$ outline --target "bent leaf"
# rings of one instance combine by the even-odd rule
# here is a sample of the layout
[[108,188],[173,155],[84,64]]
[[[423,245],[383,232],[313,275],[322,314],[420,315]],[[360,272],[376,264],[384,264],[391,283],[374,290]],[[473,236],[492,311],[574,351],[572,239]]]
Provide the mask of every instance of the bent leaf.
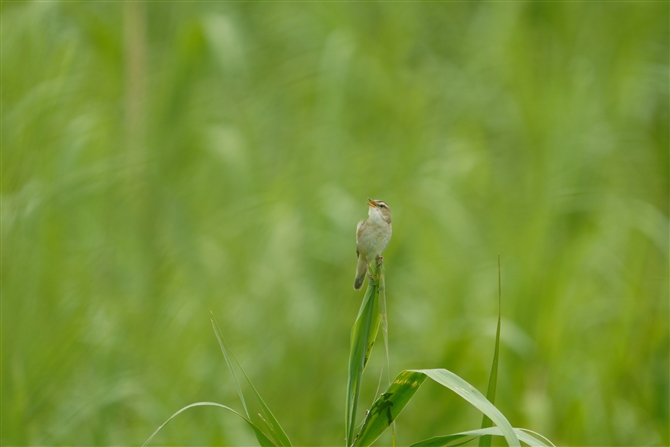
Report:
[[501,430],[509,446],[519,446],[519,441],[511,425],[504,415],[476,389],[466,381],[450,371],[443,369],[432,369],[428,370],[419,370],[436,382],[452,390],[489,417]]
[[361,430],[355,440],[354,446],[370,446],[396,418],[427,377],[450,389],[488,416],[500,429],[508,444],[516,447],[520,446],[518,437],[510,424],[502,413],[477,390],[464,380],[455,374],[445,369],[432,369],[428,370],[408,370],[402,372],[388,389],[373,405],[365,420]]

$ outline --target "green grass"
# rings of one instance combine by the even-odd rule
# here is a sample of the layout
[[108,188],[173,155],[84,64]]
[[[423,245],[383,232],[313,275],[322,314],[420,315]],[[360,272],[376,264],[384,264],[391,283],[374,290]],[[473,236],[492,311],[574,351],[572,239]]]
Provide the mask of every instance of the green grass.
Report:
[[[445,369],[415,370],[402,371],[366,412],[362,423],[357,425],[357,411],[362,377],[376,340],[380,323],[385,314],[385,307],[380,304],[384,301],[385,281],[383,266],[373,263],[369,268],[369,282],[358,315],[352,327],[345,414],[346,446],[365,447],[372,445],[394,422],[427,378],[453,391],[485,415],[481,429],[430,438],[411,445],[415,447],[432,447],[462,444],[474,438],[480,437],[480,444],[490,444],[491,435],[504,436],[508,446],[520,446],[520,439],[529,445],[545,447],[554,446],[550,441],[534,432],[524,429],[513,428],[505,417],[493,404],[497,382],[497,371],[500,335],[500,310],[496,334],[493,365],[486,397],[461,377]],[[231,408],[218,403],[200,402],[185,406],[170,417],[150,436],[143,446],[147,445],[166,424],[186,410],[200,406],[211,406],[226,409],[244,420],[254,433],[259,444],[265,447],[277,446],[290,447],[291,441],[234,356],[230,352],[219,327],[213,318],[212,325],[222,352],[232,376],[245,414],[240,414]],[[243,393],[239,385],[235,371],[235,365],[241,370],[256,397],[262,412],[258,414],[258,425],[252,422]],[[499,301],[500,307],[500,261],[498,257]],[[388,366],[388,346],[385,342],[387,361]],[[395,431],[392,439],[395,446]],[[493,422],[497,426],[490,429]],[[389,329],[385,323],[385,332]]]
[[[385,254],[391,371],[447,367],[482,391],[486,389],[496,329],[496,253],[503,259],[504,299],[496,405],[514,426],[530,427],[560,445],[669,445],[668,206],[668,3],[661,2],[392,3],[219,3],[1,2],[1,56],[2,434],[2,445],[139,445],[174,410],[193,402],[234,402],[237,394],[207,323],[210,309],[269,407],[275,411],[294,444],[342,445],[350,329],[362,298],[351,289],[355,265],[354,228],[365,215],[367,196],[385,200],[393,211],[394,236]],[[397,421],[398,446],[441,434],[471,430],[482,415],[443,387],[427,380]],[[221,417],[219,409],[202,407],[181,414],[156,435],[154,445],[228,445],[256,443],[244,421]],[[359,414],[376,400],[377,374],[365,374],[361,384]],[[378,372],[386,361],[378,348],[365,368]],[[388,429],[377,442],[392,443]]]

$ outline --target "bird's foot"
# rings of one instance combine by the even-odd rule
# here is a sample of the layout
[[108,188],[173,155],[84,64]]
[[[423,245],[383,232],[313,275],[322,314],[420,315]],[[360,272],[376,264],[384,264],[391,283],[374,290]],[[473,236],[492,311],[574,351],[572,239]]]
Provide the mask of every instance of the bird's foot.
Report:
[[379,256],[377,256],[376,260],[377,262],[377,266],[381,266],[384,260],[382,256],[380,254]]

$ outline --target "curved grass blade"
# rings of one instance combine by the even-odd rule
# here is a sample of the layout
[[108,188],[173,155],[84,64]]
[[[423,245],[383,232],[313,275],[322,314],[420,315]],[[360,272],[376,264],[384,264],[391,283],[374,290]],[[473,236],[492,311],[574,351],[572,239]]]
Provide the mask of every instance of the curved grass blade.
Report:
[[545,446],[557,447],[548,438],[543,435],[532,430],[531,430],[524,428],[515,428],[515,431],[519,431],[527,435],[529,435],[533,437],[539,442],[545,441]]
[[[493,360],[487,390],[486,397],[493,405],[495,402],[496,389],[497,383],[497,379],[499,356],[499,348],[501,324],[501,285],[500,262],[500,257],[498,254],[498,279],[499,301],[499,307],[497,327]],[[490,447],[491,443],[491,436],[480,436],[479,443],[479,447]],[[484,414],[482,418],[481,428],[487,428],[492,426],[492,421]]]
[[432,437],[430,438],[411,445],[410,447],[432,447],[455,446],[461,445],[471,441],[477,437],[463,433],[456,433],[456,434],[441,436]]
[[432,369],[428,370],[407,370],[399,374],[391,386],[375,403],[368,414],[360,431],[354,442],[354,446],[369,446],[383,433],[399,414],[427,377],[450,389],[488,416],[498,426],[505,437],[508,445],[516,447],[520,446],[518,437],[504,415],[477,390],[464,380],[450,371],[443,369]]
[[222,334],[218,325],[212,316],[212,324],[218,341],[223,354],[233,375],[238,392],[248,418],[250,418],[244,398],[233,368],[230,358],[232,357],[252,389],[261,407],[262,413],[261,419],[268,429],[272,437],[275,441],[277,445],[285,447],[291,447],[291,442],[276,418],[262,398],[253,384],[237,360],[232,351],[228,354],[229,349]]
[[419,370],[436,382],[450,389],[488,416],[501,430],[509,446],[519,446],[519,441],[511,425],[504,415],[475,388],[463,379],[448,370],[442,369],[432,369],[428,370]]
[[221,404],[210,402],[198,402],[186,406],[177,411],[155,430],[153,434],[146,440],[142,446],[143,447],[147,446],[159,431],[171,420],[183,412],[191,408],[202,406],[212,406],[222,408],[235,414],[246,422],[254,432],[259,442],[262,447],[275,447],[275,444],[252,422],[248,418],[229,407]]
[[[460,445],[477,437],[492,436],[503,436],[502,432],[497,426],[458,433],[450,435],[433,437],[411,445],[410,447],[434,447],[453,446]],[[513,429],[519,440],[530,446],[545,447],[550,447],[554,445],[550,442],[546,443],[541,439],[537,438],[529,433],[525,429],[515,428]],[[541,435],[537,435],[543,438]]]
[[379,302],[379,286],[383,273],[382,267],[378,267],[373,262],[372,271],[373,278],[369,282],[357,318],[352,328],[348,375],[347,395],[345,413],[346,442],[349,447],[352,443],[355,427],[355,422],[360,391],[361,378],[374,344],[380,323]]

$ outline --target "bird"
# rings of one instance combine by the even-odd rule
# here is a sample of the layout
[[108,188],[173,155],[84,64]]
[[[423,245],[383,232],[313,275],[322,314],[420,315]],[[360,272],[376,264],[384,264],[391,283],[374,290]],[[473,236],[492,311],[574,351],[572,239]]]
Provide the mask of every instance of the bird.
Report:
[[379,266],[383,261],[381,254],[387,246],[392,236],[392,224],[390,208],[383,200],[373,200],[368,198],[368,216],[366,220],[358,223],[356,233],[356,251],[358,259],[354,287],[355,291],[362,287],[368,267],[369,263],[375,259]]

